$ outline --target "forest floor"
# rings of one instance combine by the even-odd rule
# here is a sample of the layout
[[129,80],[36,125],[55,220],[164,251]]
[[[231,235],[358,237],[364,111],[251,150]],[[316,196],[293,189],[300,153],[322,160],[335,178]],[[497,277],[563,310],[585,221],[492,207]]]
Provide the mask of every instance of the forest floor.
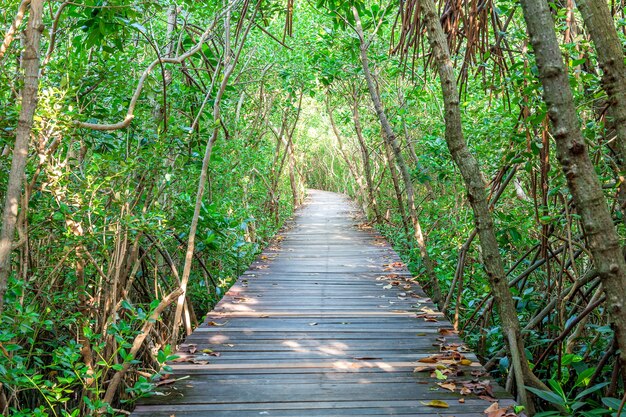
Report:
[[156,395],[141,401],[133,416],[292,416],[406,416],[447,415],[464,416],[505,415],[504,409],[513,405],[509,395],[489,379],[473,354],[467,349],[449,323],[426,296],[389,244],[373,230],[360,222],[360,212],[343,195],[311,189],[306,205],[299,211],[292,227],[267,248],[217,305],[204,322],[181,346],[178,359],[171,364],[173,371]]

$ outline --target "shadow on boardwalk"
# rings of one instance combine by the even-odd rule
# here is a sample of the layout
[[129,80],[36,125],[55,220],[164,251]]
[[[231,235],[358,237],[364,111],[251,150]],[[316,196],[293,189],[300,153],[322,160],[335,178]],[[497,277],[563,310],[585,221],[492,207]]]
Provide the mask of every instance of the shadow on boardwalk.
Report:
[[[230,290],[204,322],[181,346],[180,359],[172,365],[174,378],[189,377],[162,388],[162,394],[141,401],[133,416],[195,416],[228,417],[267,416],[295,417],[312,416],[485,416],[484,411],[497,397],[500,408],[512,404],[510,397],[486,378],[474,355],[466,350],[449,325],[422,291],[385,240],[370,230],[360,230],[355,219],[356,210],[344,196],[311,189],[308,204],[301,210],[279,246],[270,246]],[[439,380],[431,375],[437,367],[448,379]]]

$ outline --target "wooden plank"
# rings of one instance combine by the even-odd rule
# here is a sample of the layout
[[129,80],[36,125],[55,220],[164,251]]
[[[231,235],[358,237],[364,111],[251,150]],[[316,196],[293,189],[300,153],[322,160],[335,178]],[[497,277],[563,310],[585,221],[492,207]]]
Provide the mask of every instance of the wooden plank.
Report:
[[[428,372],[413,373],[420,360],[442,353],[444,344],[459,351],[472,364],[457,365],[462,374],[450,379],[460,384],[478,376],[482,370],[474,354],[465,350],[459,337],[447,330],[443,339],[441,329],[451,329],[450,323],[438,312],[389,245],[373,230],[360,230],[354,217],[358,213],[345,198],[336,194],[315,191],[290,228],[280,234],[283,241],[270,245],[240,278],[181,347],[178,361],[170,364],[172,376],[180,381],[160,388],[162,395],[140,400],[134,416],[242,417],[265,415],[282,417],[397,416],[431,416],[482,417],[490,402],[473,396],[466,397],[463,404],[459,403],[460,394],[441,388]],[[502,405],[512,404],[510,396],[493,384],[493,391]],[[431,400],[445,400],[450,408],[439,410],[422,404]]]

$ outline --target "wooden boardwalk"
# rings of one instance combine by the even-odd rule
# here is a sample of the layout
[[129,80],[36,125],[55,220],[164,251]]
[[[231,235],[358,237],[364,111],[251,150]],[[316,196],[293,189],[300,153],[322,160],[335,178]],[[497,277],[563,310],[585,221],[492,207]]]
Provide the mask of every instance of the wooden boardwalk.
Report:
[[[360,229],[355,217],[358,212],[342,195],[311,190],[307,206],[300,210],[291,229],[283,234],[282,241],[269,247],[222,299],[200,327],[181,345],[180,359],[172,365],[177,383],[161,386],[162,394],[141,401],[133,416],[198,416],[225,417],[274,416],[288,417],[319,416],[486,416],[484,411],[498,399],[499,408],[511,405],[510,397],[483,375],[474,355],[467,351],[446,321],[418,286],[387,242],[373,231]],[[448,379],[437,379],[437,370]]]

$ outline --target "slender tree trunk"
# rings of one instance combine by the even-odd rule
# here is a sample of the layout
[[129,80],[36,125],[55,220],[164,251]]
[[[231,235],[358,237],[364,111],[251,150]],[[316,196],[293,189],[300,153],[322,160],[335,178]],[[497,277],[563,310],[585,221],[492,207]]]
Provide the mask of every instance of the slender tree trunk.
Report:
[[[619,348],[622,372],[626,371],[626,267],[617,233],[598,178],[589,156],[587,147],[581,132],[570,86],[557,39],[551,14],[547,3],[542,0],[521,0],[524,16],[536,58],[539,74],[543,87],[543,93],[552,125],[552,134],[555,139],[557,157],[562,167],[575,205],[582,222],[596,269],[600,276],[607,299],[606,304]],[[612,59],[623,59],[621,52],[618,58],[613,55]]]
[[43,0],[32,0],[30,4],[29,18],[25,36],[25,46],[21,62],[24,70],[24,83],[21,94],[21,107],[16,132],[16,136],[4,205],[2,217],[2,228],[0,232],[0,314],[3,309],[8,277],[11,269],[11,253],[18,213],[20,199],[22,192],[22,187],[29,148],[29,141],[33,123],[34,114],[37,106],[40,59],[40,42],[42,29]]
[[484,268],[494,293],[503,330],[512,358],[523,358],[514,362],[518,392],[520,399],[530,412],[531,406],[526,399],[524,384],[538,387],[542,389],[547,388],[533,373],[525,359],[525,351],[514,301],[510,292],[500,253],[486,191],[486,185],[478,161],[470,151],[463,135],[458,89],[446,37],[442,28],[435,4],[433,0],[423,0],[420,4],[429,42],[432,49],[440,78],[445,110],[445,136],[448,148],[463,177],[467,191],[467,196],[473,210],[475,224],[481,245]]
[[[351,175],[354,179],[358,187],[361,201],[363,201],[363,211],[369,216],[373,213],[376,219],[380,218],[380,214],[378,211],[375,200],[371,202],[369,194],[363,180],[363,178],[359,173],[353,161],[344,149],[342,137],[335,123],[333,114],[328,101],[326,101],[327,111],[332,128],[338,143],[339,151]],[[372,213],[369,213],[371,209]]]
[[362,66],[370,95],[382,128],[384,132],[384,138],[392,149],[395,157],[395,160],[401,172],[406,190],[410,216],[413,224],[415,234],[414,236],[417,242],[431,288],[434,303],[439,303],[441,299],[441,292],[439,283],[434,271],[433,265],[427,250],[427,246],[418,217],[416,208],[414,190],[409,171],[402,154],[401,149],[395,134],[387,118],[378,92],[374,83],[374,80],[369,68],[369,63],[367,55],[368,45],[365,38],[358,12],[354,6],[352,9],[356,22],[356,29],[360,42],[360,53]]
[[[230,10],[226,14],[224,28],[225,43],[223,61],[224,59],[224,73],[218,90],[216,94],[213,106],[213,120],[216,125],[212,131],[212,135],[207,142],[200,175],[198,182],[198,186],[194,208],[194,213],[191,222],[183,271],[181,277],[180,287],[181,291],[177,301],[173,325],[171,344],[176,347],[182,314],[186,297],[186,291],[191,271],[192,261],[194,256],[195,246],[195,240],[204,193],[206,186],[208,174],[208,168],[213,146],[218,137],[220,127],[217,124],[221,117],[221,101],[229,81],[240,55],[241,51],[256,15],[256,9],[250,18],[250,22],[241,37],[239,46],[234,56],[231,56],[230,39],[230,21],[231,15]],[[201,108],[194,124],[195,124],[202,113]],[[218,77],[216,73],[214,79]],[[244,19],[243,15],[240,19]]]
[[618,198],[622,212],[626,211],[626,181],[624,177],[626,169],[626,67],[622,45],[617,33],[614,20],[604,0],[577,0],[576,3],[583,18],[597,52],[597,58],[602,71],[602,85],[608,96],[609,106],[609,126],[615,129],[617,139],[614,148],[618,157],[618,165],[621,171]]
[[297,126],[301,113],[304,90],[301,90],[298,102],[298,106],[294,122],[291,129],[285,128],[285,131],[288,136],[285,146],[285,152],[287,152],[289,168],[289,176],[292,193],[292,200],[294,208],[299,207],[302,201],[299,189],[299,183],[296,174],[297,169],[295,156],[293,139],[295,130]]
[[380,222],[382,219],[376,200],[372,177],[370,156],[368,148],[362,133],[362,129],[358,107],[358,103],[356,95],[354,91],[352,112],[356,135],[359,142],[362,158],[364,174],[366,181],[368,196],[372,204],[376,218],[375,217],[376,222]]
[[390,147],[386,141],[382,144],[385,149],[385,154],[388,166],[391,176],[394,189],[398,203],[398,207],[399,211],[402,221],[404,230],[407,235],[409,235],[409,228],[402,194],[396,167],[391,152]]
[[293,148],[293,143],[290,139],[287,145],[286,152],[288,152],[289,176],[290,183],[292,194],[292,203],[295,210],[300,204],[300,198],[298,189],[298,185],[295,173],[296,168],[295,165],[295,158]]

